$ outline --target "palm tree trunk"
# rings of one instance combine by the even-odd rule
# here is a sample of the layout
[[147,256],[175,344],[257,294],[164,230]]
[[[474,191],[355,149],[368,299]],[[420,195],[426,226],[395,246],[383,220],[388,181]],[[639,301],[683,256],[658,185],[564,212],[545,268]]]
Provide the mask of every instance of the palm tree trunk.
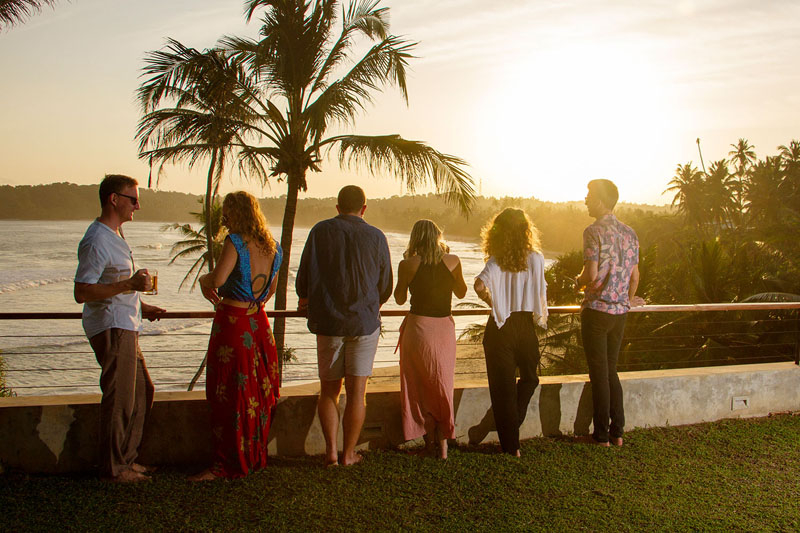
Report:
[[208,260],[209,272],[213,271],[214,265],[213,242],[214,231],[212,226],[213,222],[213,218],[211,214],[212,202],[212,195],[214,176],[216,168],[218,156],[218,151],[215,147],[212,152],[212,159],[209,168],[207,180],[207,185],[205,201],[206,225],[206,233]]
[[[283,220],[280,244],[283,251],[283,260],[280,268],[275,299],[275,310],[286,310],[289,267],[294,225],[296,214],[299,185],[302,181],[302,174],[291,172],[288,176],[287,196]],[[282,382],[283,360],[283,352],[285,345],[285,317],[275,317],[273,324],[273,331],[279,357],[280,377]]]
[[[206,225],[206,235],[209,273],[214,269],[213,240],[214,231],[212,227],[213,221],[213,217],[211,213],[212,200],[213,180],[214,173],[216,167],[218,151],[215,148],[212,152],[212,159],[209,168],[205,201]],[[207,362],[207,353],[203,359],[198,369],[191,380],[187,389],[188,391],[192,391],[196,383],[199,379],[205,369]]]

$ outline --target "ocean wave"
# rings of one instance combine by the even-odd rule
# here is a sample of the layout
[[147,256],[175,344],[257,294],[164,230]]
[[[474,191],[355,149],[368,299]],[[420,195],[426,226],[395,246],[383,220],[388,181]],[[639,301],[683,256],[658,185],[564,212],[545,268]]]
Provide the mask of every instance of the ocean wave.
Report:
[[163,248],[163,244],[161,243],[155,243],[151,244],[139,245],[134,246],[134,248],[141,249],[152,249],[159,250]]
[[[54,336],[42,337],[38,343],[36,338],[17,338],[22,343],[13,345],[13,337],[4,339],[6,344],[1,351],[4,356],[16,355],[20,352],[30,352],[45,353],[52,352],[57,355],[60,350],[67,348],[86,345],[88,342],[85,336],[72,333],[65,333],[63,339],[59,337],[54,333],[47,333]],[[177,319],[167,321],[150,323],[146,321],[140,337],[152,337],[156,339],[161,336],[189,331],[200,326],[206,327],[203,331],[196,331],[200,336],[208,334],[209,319]],[[180,345],[180,341],[170,340],[173,344]],[[10,335],[12,334],[3,331],[4,334]]]
[[0,294],[8,293],[31,288],[39,287],[56,283],[60,283],[73,281],[73,276],[69,275],[63,275],[54,277],[34,279],[21,279],[12,281],[6,280],[0,280]]

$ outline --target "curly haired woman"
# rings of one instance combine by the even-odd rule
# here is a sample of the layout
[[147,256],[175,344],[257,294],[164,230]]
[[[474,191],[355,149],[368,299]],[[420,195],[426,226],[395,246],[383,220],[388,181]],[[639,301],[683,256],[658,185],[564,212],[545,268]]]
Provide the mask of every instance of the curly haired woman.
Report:
[[213,271],[200,277],[199,281],[203,294],[216,308],[207,355],[206,397],[211,407],[211,427],[214,443],[214,462],[210,468],[189,479],[195,481],[241,477],[266,467],[268,436],[273,410],[279,396],[278,367],[276,346],[263,305],[275,293],[277,276],[282,257],[282,250],[272,237],[257,200],[250,194],[240,191],[226,195],[222,206],[223,222],[229,233],[225,240],[220,258]]
[[[544,275],[544,259],[540,249],[538,232],[526,214],[521,209],[507,208],[498,214],[482,231],[482,241],[486,265],[475,281],[474,288],[479,297],[492,307],[486,327],[483,342],[491,402],[497,431],[503,452],[520,457],[519,428],[525,418],[530,400],[538,384],[537,369],[540,357],[534,323],[546,328],[547,313],[546,286]],[[521,377],[515,384],[517,368]]]

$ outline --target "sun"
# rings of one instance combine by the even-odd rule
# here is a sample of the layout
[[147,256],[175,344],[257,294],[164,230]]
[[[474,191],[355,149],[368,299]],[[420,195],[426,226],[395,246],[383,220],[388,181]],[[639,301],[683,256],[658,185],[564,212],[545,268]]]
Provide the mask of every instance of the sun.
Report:
[[645,49],[629,43],[601,43],[570,44],[542,51],[532,51],[505,65],[483,95],[481,102],[475,109],[474,144],[477,154],[472,158],[482,175],[484,194],[529,196],[558,201],[582,199],[587,180],[598,177],[618,180],[633,179],[632,166],[645,163],[650,155],[664,148],[659,143],[675,123],[677,113],[662,71]]

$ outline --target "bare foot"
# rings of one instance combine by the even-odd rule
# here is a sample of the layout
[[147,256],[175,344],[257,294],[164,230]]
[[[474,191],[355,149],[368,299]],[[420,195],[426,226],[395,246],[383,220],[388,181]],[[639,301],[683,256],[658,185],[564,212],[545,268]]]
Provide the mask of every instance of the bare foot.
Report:
[[515,457],[520,458],[521,456],[521,452],[518,448],[512,455]]
[[151,481],[151,478],[147,476],[133,470],[129,468],[129,469],[123,471],[118,475],[107,479],[107,481],[115,483],[134,483],[147,481]]
[[331,459],[326,459],[324,463],[325,468],[326,467],[339,466],[339,464],[338,459],[330,460]]
[[623,439],[622,437],[618,437],[616,438],[611,438],[610,441],[614,446],[618,446],[619,447],[623,446]]
[[343,456],[342,459],[341,464],[345,466],[351,466],[359,463],[364,459],[361,455],[357,453],[352,453],[354,454],[350,457]]
[[158,468],[156,466],[148,465],[142,465],[137,463],[133,463],[130,465],[130,469],[138,473],[143,474],[155,472]]
[[447,460],[448,450],[448,444],[446,439],[444,439],[439,442],[439,458],[443,460]]
[[197,482],[212,481],[220,478],[220,476],[215,475],[210,469],[206,469],[206,470],[194,475],[187,478],[189,482]]

